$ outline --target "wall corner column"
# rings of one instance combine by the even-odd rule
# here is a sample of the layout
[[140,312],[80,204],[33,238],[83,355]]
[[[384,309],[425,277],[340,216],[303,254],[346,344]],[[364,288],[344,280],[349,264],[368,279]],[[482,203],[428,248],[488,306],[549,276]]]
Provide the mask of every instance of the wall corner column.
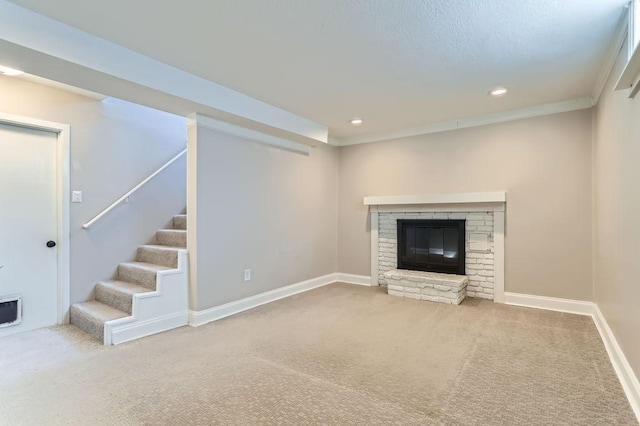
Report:
[[198,165],[197,161],[198,151],[198,135],[197,114],[192,114],[187,117],[187,218],[187,248],[189,256],[189,308],[190,312],[197,312],[198,308],[197,304],[198,274],[197,217],[198,207],[197,209],[198,171]]

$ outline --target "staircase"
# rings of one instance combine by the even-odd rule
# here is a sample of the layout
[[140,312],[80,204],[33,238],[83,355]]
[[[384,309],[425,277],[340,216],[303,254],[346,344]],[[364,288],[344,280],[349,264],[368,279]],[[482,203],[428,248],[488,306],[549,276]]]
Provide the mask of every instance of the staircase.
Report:
[[117,267],[117,279],[97,283],[95,290],[95,300],[76,304],[70,307],[70,322],[105,344],[116,344],[164,331],[187,324],[187,291],[186,215],[175,215],[172,222],[174,229],[164,229],[157,232],[155,238],[156,242],[152,245],[143,245],[138,248],[135,262],[122,263]]

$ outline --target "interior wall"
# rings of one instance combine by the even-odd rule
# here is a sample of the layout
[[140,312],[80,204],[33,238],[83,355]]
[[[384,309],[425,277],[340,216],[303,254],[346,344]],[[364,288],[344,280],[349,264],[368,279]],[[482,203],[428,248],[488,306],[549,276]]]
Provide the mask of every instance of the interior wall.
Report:
[[70,172],[71,190],[83,190],[83,204],[72,203],[70,209],[71,303],[90,300],[96,281],[112,278],[118,263],[134,258],[136,246],[152,239],[156,230],[166,225],[174,214],[180,213],[185,208],[186,186],[186,160],[177,162],[131,197],[130,202],[119,206],[88,230],[82,229],[82,224],[88,221],[182,150],[186,144],[186,122],[184,118],[113,99],[102,101],[46,86],[10,77],[0,76],[0,111],[71,125],[71,163]]
[[591,238],[591,111],[583,110],[472,128],[388,141],[350,146],[340,148],[339,167],[339,218],[338,271],[370,276],[370,229],[368,208],[362,204],[365,196],[407,195],[426,193],[450,193],[507,191],[505,249],[505,291],[580,300],[592,300]]
[[637,258],[640,251],[640,228],[637,224],[640,213],[640,169],[637,162],[640,157],[640,95],[633,99],[628,98],[629,90],[614,91],[613,88],[624,67],[627,49],[624,45],[594,113],[594,262],[595,274],[594,287],[595,301],[608,323],[636,375],[640,377],[640,317],[639,313],[640,299],[640,287],[637,282],[640,275],[640,263]]
[[[307,156],[224,133],[198,125],[196,131],[189,129],[189,149],[197,145],[197,186],[190,185],[190,191],[197,187],[197,260],[197,300],[191,299],[191,309],[201,310],[335,272],[337,247],[337,218],[338,152],[335,147],[318,143]],[[244,269],[252,269],[251,281],[244,281]],[[195,136],[197,144],[192,143]]]

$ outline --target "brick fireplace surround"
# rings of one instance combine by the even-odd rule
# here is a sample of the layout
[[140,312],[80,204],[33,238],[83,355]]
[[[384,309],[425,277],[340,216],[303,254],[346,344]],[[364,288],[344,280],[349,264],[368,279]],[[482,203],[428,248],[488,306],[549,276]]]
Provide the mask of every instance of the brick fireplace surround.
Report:
[[372,285],[387,285],[383,274],[397,268],[397,232],[396,223],[397,219],[466,219],[466,254],[465,263],[466,275],[469,279],[466,296],[489,299],[500,303],[504,303],[504,240],[506,197],[506,192],[486,193],[436,194],[378,197],[365,197],[364,202],[370,209],[371,237],[371,269]]

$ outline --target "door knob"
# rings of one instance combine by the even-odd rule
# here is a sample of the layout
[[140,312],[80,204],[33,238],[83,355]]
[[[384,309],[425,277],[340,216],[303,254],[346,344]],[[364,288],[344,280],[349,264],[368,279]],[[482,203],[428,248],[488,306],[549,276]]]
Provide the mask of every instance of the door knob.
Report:
[[51,240],[47,242],[46,245],[48,248],[52,248],[56,246],[56,242]]

